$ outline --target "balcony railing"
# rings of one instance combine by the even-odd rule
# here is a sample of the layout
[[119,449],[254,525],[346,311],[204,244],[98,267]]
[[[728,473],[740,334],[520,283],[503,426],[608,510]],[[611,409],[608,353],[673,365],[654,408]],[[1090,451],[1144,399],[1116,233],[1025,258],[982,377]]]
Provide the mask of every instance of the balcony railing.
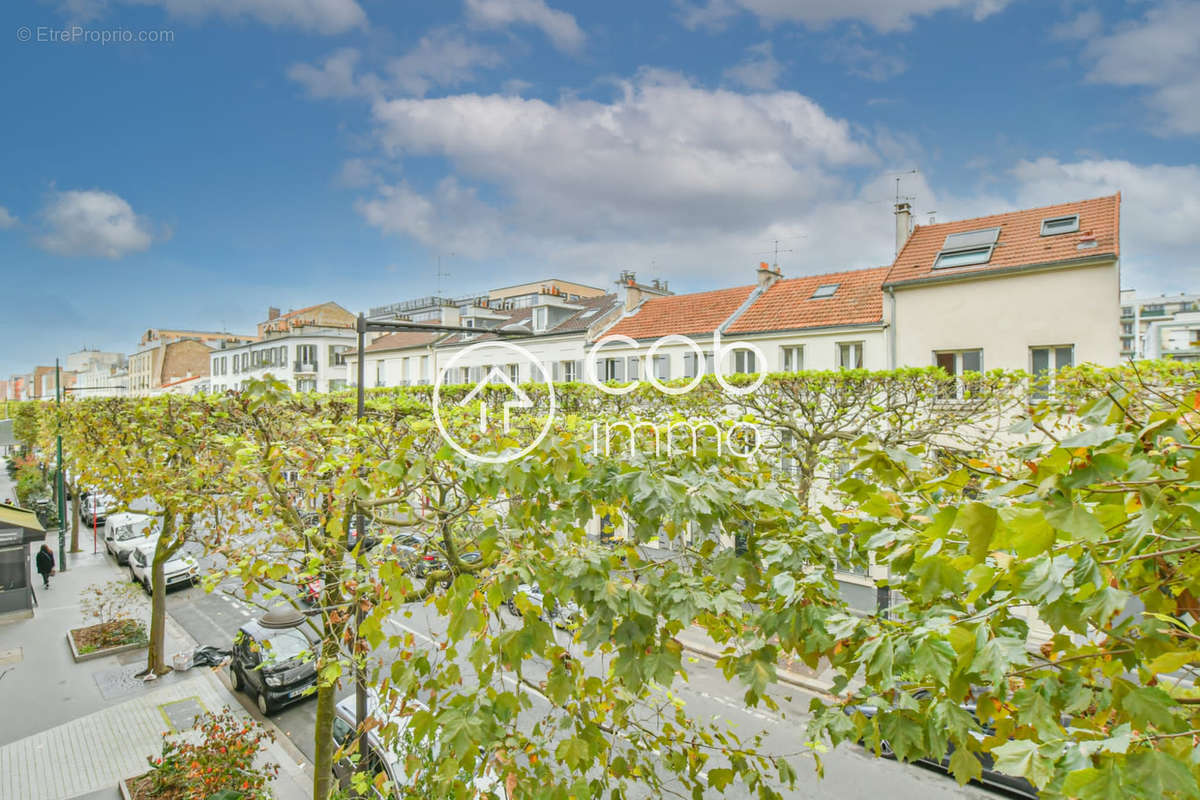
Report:
[[295,373],[316,373],[318,370],[316,362],[298,360],[294,362],[293,371]]

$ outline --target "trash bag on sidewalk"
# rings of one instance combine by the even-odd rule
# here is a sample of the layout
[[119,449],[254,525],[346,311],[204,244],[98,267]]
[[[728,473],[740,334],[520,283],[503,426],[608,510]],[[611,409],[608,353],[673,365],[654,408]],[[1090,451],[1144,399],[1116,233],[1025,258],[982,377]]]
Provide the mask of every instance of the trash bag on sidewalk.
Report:
[[196,649],[192,658],[192,666],[196,667],[203,666],[220,666],[231,655],[231,651],[226,649],[222,649],[215,646],[207,645]]
[[172,662],[173,669],[177,671],[185,671],[191,668],[194,663],[194,651],[190,650],[187,650],[174,654]]

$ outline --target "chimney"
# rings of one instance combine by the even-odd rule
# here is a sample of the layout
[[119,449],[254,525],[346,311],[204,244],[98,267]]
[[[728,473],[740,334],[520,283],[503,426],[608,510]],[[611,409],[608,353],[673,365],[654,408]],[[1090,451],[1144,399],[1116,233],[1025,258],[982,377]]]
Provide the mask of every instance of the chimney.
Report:
[[911,205],[906,201],[900,201],[895,204],[895,209],[896,225],[895,229],[896,243],[896,254],[898,255],[912,231],[912,220]]
[[461,325],[461,316],[458,307],[452,304],[446,304],[441,307],[441,324],[446,325],[451,325],[456,326]]
[[280,309],[275,307],[269,307],[268,312],[268,321],[272,321],[278,319],[280,316]]
[[636,309],[641,303],[644,297],[644,293],[641,287],[636,283],[636,276],[633,271],[625,270],[621,272],[617,283],[621,290],[624,296],[624,309],[627,313]]
[[760,262],[757,269],[757,284],[760,290],[765,291],[768,289],[780,278],[781,274],[778,270],[772,270],[770,266],[765,262]]

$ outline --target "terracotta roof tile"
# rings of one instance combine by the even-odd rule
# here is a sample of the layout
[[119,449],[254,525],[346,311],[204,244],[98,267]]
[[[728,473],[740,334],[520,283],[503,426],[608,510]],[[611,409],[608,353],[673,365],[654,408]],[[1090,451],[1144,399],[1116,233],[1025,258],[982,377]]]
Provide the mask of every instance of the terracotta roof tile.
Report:
[[[882,283],[891,267],[882,267],[779,280],[751,305],[728,329],[727,333],[747,333],[875,323],[882,321]],[[839,284],[833,295],[826,298],[812,298],[818,287],[826,284]]]
[[752,285],[697,293],[652,298],[644,302],[633,314],[621,320],[614,326],[606,331],[604,335],[624,335],[636,339],[656,338],[670,334],[684,335],[710,333],[727,320],[742,304],[756,287]]
[[[1119,256],[1119,217],[1120,193],[1111,196],[932,225],[916,227],[894,262],[885,283],[892,284],[929,277],[981,273],[1004,268],[1063,261],[1102,255]],[[990,259],[986,264],[934,269],[933,264],[948,234],[1000,227],[999,237]],[[1041,236],[1042,219],[1079,214],[1079,232]],[[1096,247],[1080,249],[1079,244],[1095,240]]]

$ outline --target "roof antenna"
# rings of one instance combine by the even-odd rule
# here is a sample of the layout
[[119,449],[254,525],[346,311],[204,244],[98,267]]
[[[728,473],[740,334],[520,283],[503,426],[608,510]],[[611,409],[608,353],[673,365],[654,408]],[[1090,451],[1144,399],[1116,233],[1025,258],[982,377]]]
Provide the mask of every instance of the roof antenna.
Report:
[[[443,292],[442,287],[442,278],[451,277],[451,274],[442,270],[442,255],[439,253],[437,261],[437,269],[436,273],[437,289],[436,293],[438,297],[441,297]],[[456,255],[452,251],[451,256]]]
[[777,239],[773,240],[773,251],[768,251],[755,253],[754,256],[771,255],[773,258],[772,268],[778,272],[779,264],[779,256],[782,252],[784,254],[796,252],[790,248],[781,249],[780,244],[796,240],[806,238],[808,234],[802,234],[782,240]]

